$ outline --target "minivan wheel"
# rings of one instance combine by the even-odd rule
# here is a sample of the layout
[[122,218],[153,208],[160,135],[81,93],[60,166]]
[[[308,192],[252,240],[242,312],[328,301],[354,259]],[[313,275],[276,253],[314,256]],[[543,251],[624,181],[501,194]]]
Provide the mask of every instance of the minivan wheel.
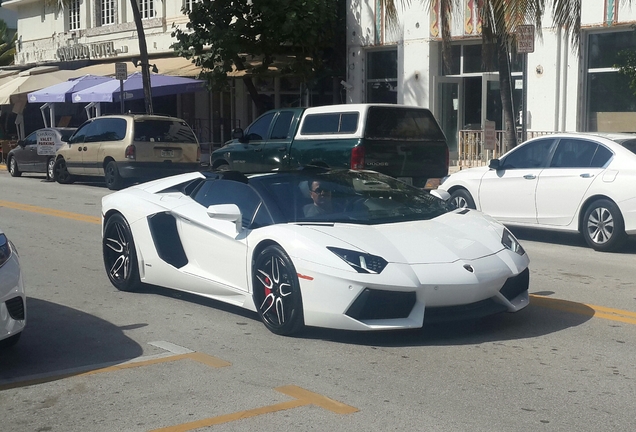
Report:
[[22,174],[18,167],[17,162],[14,157],[10,157],[12,158],[9,161],[9,172],[12,177],[18,177]]
[[74,179],[72,175],[68,171],[65,160],[62,158],[60,158],[55,161],[53,170],[54,178],[58,183],[63,184],[68,184],[73,183]]
[[115,161],[110,161],[107,165],[105,171],[105,180],[107,187],[111,190],[117,190],[121,189],[124,185],[124,180],[121,176],[118,169],[117,165]]
[[588,245],[592,248],[598,251],[614,251],[620,248],[624,244],[627,239],[625,231],[624,221],[619,209],[614,202],[606,199],[599,199],[591,204],[586,211],[584,217],[581,231]]

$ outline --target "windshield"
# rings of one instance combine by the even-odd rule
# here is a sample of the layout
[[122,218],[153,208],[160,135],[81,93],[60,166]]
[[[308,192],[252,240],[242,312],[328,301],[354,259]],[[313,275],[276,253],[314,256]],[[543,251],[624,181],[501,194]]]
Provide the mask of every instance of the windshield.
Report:
[[342,222],[364,224],[374,224],[432,219],[450,210],[446,203],[424,191],[410,186],[395,179],[378,173],[367,171],[338,170],[326,172],[280,174],[268,176],[252,177],[249,182],[265,196],[269,206],[273,206],[286,222]]
[[630,151],[636,154],[636,139],[627,139],[623,140],[617,139],[619,140],[614,140]]

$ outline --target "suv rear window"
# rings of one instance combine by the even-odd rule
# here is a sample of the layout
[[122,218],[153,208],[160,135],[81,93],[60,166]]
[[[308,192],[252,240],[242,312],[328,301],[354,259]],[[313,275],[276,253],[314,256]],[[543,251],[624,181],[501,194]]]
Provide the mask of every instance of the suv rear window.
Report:
[[192,130],[186,122],[170,120],[153,120],[135,120],[134,127],[134,141],[149,142],[168,142],[191,143],[198,143]]
[[430,111],[423,109],[410,109],[387,107],[370,107],[368,111],[366,125],[365,138],[372,139],[427,140],[444,140],[445,138],[436,120]]
[[301,134],[303,135],[322,134],[341,134],[345,133],[350,134],[356,133],[359,116],[359,112],[351,112],[347,113],[337,113],[315,114],[307,115],[303,123]]

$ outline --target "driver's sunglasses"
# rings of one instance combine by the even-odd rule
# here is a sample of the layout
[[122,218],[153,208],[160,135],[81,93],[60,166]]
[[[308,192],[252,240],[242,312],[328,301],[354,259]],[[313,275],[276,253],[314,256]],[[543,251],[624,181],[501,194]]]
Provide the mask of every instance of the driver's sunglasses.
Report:
[[314,190],[312,190],[310,191],[317,194],[321,194],[323,193],[327,194],[331,192],[330,190],[325,188],[319,187]]

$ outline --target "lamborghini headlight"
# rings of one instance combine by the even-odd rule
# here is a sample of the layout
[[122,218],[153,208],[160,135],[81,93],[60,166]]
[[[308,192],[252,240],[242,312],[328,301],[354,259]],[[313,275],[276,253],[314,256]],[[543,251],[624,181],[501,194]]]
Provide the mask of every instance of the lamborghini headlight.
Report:
[[11,245],[7,238],[4,234],[0,234],[0,266],[1,266],[10,258],[12,251]]
[[524,255],[525,251],[521,245],[512,233],[506,228],[504,228],[503,233],[502,240],[502,244],[508,249],[520,255]]
[[369,273],[378,274],[382,272],[388,263],[388,262],[381,257],[356,251],[332,247],[328,247],[326,248],[342,259],[359,273]]

